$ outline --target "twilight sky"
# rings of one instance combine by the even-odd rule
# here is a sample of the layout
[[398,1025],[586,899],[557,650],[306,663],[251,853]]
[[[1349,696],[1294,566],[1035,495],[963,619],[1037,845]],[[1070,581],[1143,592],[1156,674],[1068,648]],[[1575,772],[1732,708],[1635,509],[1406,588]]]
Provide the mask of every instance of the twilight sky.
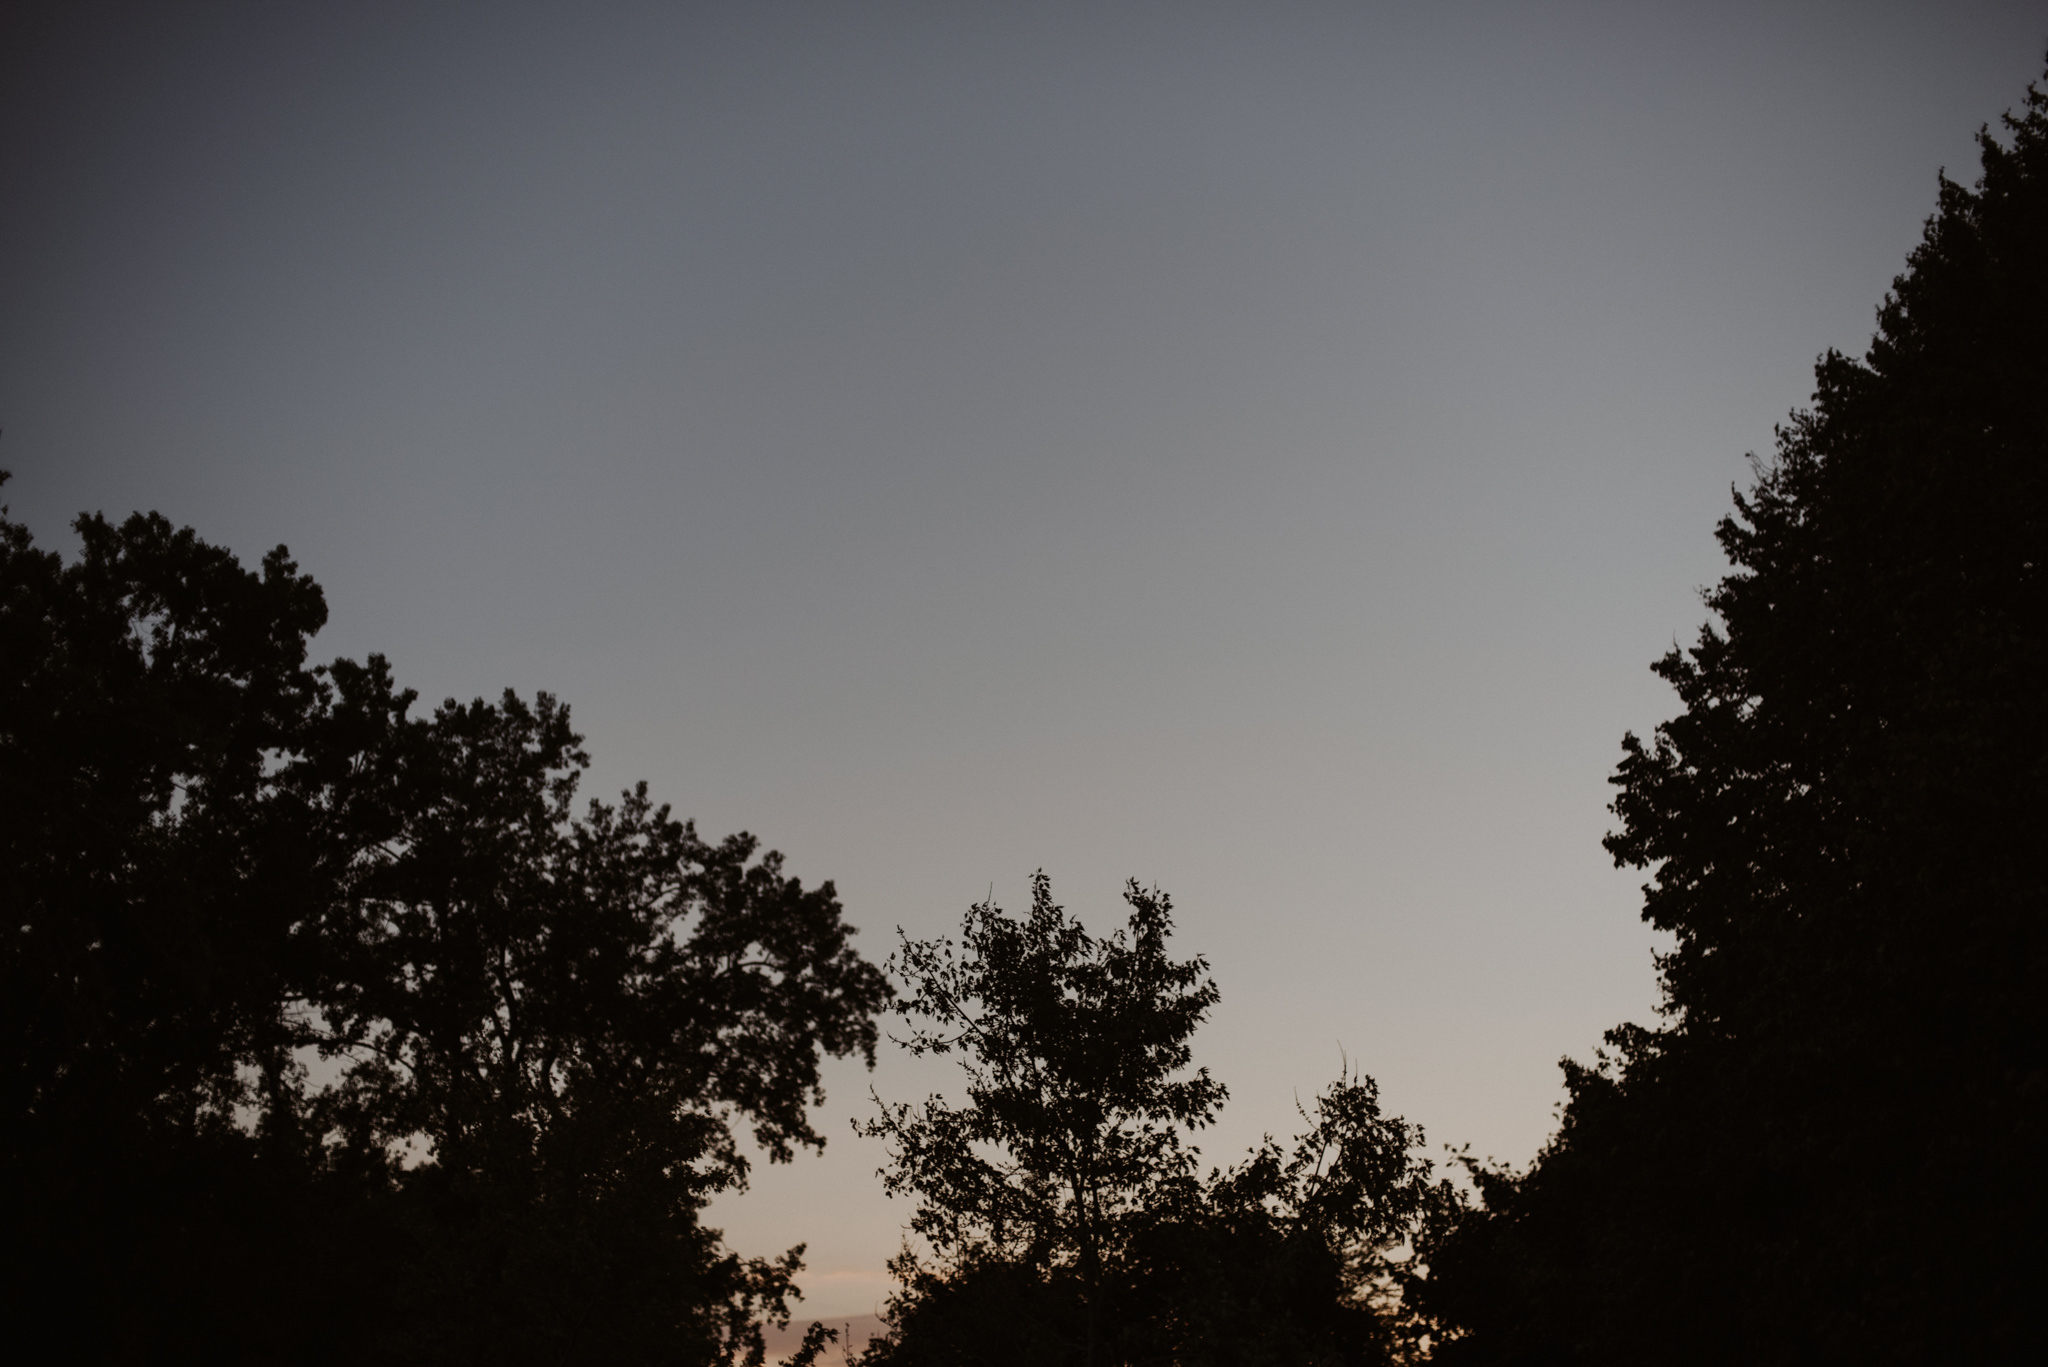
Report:
[[[282,540],[329,594],[322,656],[382,651],[427,699],[546,688],[570,700],[595,758],[593,793],[643,778],[709,833],[753,829],[809,881],[833,878],[870,954],[947,929],[988,889],[1015,910],[1040,865],[1067,906],[1106,928],[1128,875],[1174,895],[1181,952],[1209,957],[1224,998],[1196,1049],[1234,1095],[1204,1151],[1227,1159],[1354,1059],[1437,1140],[1523,1162],[1550,1130],[1560,1054],[1588,1055],[1606,1026],[1652,1012],[1654,938],[1636,920],[1638,874],[1614,871],[1599,844],[1618,739],[1674,710],[1646,665],[1703,620],[1696,591],[1721,573],[1711,527],[1830,346],[1857,353],[1934,200],[1937,168],[1975,180],[1974,130],[2020,100],[2048,45],[2048,8],[2039,4],[973,3],[11,5],[0,38],[0,445],[14,515],[66,550],[72,514],[154,508],[253,559]],[[909,1209],[878,1192],[879,1147],[846,1132],[871,1079],[834,1070],[826,1155],[767,1172],[712,1217],[749,1255],[810,1241],[810,1312],[871,1311]],[[950,1078],[885,1055],[872,1084],[908,1100]]]

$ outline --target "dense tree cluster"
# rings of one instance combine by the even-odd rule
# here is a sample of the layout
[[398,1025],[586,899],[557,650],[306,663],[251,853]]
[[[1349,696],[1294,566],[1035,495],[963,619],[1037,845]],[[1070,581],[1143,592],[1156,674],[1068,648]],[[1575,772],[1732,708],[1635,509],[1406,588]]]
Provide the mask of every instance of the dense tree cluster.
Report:
[[822,1055],[872,1054],[886,980],[853,949],[830,884],[806,890],[744,834],[711,844],[636,789],[617,804],[574,805],[584,755],[562,704],[507,695],[418,716],[380,658],[310,668],[306,643],[326,618],[321,591],[278,549],[255,571],[158,516],[79,520],[82,553],[67,565],[13,522],[0,523],[0,1006],[10,1338],[44,1340],[76,1358],[137,1357],[192,1343],[219,1361],[725,1361],[759,1348],[758,1318],[783,1312],[797,1260],[741,1261],[696,1219],[708,1195],[746,1178],[733,1118],[776,1158],[822,1141],[809,1124]]
[[911,1229],[925,1244],[899,1257],[890,1333],[867,1351],[867,1367],[1192,1364],[1365,1364],[1392,1361],[1398,1344],[1373,1300],[1391,1281],[1382,1255],[1408,1235],[1422,1215],[1454,1199],[1419,1155],[1420,1128],[1381,1114],[1372,1080],[1347,1074],[1319,1098],[1291,1152],[1269,1140],[1235,1167],[1200,1174],[1200,1152],[1181,1137],[1212,1122],[1226,1089],[1193,1063],[1189,1039],[1218,996],[1204,960],[1168,958],[1169,899],[1130,883],[1128,924],[1110,936],[1094,937],[1055,903],[1041,873],[1027,917],[1011,920],[989,901],[970,909],[959,940],[905,941],[891,963],[910,990],[903,1002],[912,1053],[961,1057],[967,1105],[894,1103],[864,1129],[890,1143],[889,1191],[919,1198]]
[[1620,1027],[1599,1067],[1567,1067],[1571,1099],[1560,1131],[1528,1172],[1478,1170],[1485,1207],[1438,1229],[1417,1299],[1463,1335],[1439,1355],[1456,1364],[2025,1361],[2042,1337],[2035,1311],[2047,1091],[2039,1043],[2048,1033],[2048,883],[2038,843],[2048,831],[2048,237],[2048,97],[2035,90],[2004,141],[1981,134],[1983,174],[1975,190],[1942,180],[1938,210],[1884,305],[1866,358],[1823,357],[1812,411],[1797,413],[1718,535],[1734,570],[1707,598],[1719,624],[1656,665],[1685,706],[1649,743],[1626,739],[1609,846],[1618,863],[1653,871],[1643,915],[1676,940],[1659,964],[1667,1002],[1658,1028]]

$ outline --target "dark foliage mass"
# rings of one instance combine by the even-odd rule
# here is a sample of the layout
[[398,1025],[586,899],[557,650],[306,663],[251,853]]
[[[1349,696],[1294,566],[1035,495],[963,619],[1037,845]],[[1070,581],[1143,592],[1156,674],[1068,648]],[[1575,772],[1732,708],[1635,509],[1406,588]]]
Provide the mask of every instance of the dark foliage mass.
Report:
[[2048,97],[2035,90],[2003,142],[1985,133],[1977,188],[1941,181],[1938,211],[1883,308],[1866,358],[1823,357],[1813,409],[1795,416],[1719,536],[1734,569],[1707,598],[1720,623],[1656,665],[1685,706],[1649,743],[1626,739],[1609,848],[1619,863],[1654,871],[1643,915],[1677,939],[1659,963],[1668,1005],[1659,1028],[1620,1027],[1599,1067],[1566,1066],[1571,1097],[1562,1128],[1528,1172],[1478,1170],[1485,1208],[1437,1228],[1419,1301],[1465,1336],[1439,1353],[1447,1364],[2033,1361],[2043,1338],[2038,1311],[2048,991],[2048,875],[2048,353]]
[[[1649,742],[1625,738],[1609,851],[1650,875],[1644,917],[1671,934],[1660,1023],[1617,1027],[1593,1067],[1567,1062],[1563,1125],[1526,1171],[1467,1162],[1476,1204],[1434,1179],[1416,1127],[1382,1114],[1373,1082],[1348,1070],[1303,1112],[1307,1133],[1206,1173],[1191,1141],[1226,1100],[1189,1045],[1218,996],[1203,959],[1171,959],[1168,899],[1130,884],[1126,925],[1091,937],[1036,879],[1028,917],[973,907],[957,941],[902,941],[909,1050],[960,1059],[966,1102],[886,1105],[864,1131],[890,1144],[886,1187],[918,1201],[888,1322],[865,1367],[1536,1365],[2004,1362],[2039,1360],[2048,936],[2048,97],[2033,91],[1971,190],[1949,182],[1861,360],[1824,356],[1812,410],[1796,414],[1718,535],[1734,569],[1706,598],[1717,622],[1655,665],[1684,706]],[[708,1196],[746,1180],[739,1125],[776,1161],[823,1142],[809,1124],[823,1056],[872,1055],[888,981],[854,951],[830,883],[807,890],[746,835],[709,843],[636,788],[614,805],[574,799],[585,758],[565,708],[545,694],[415,711],[381,659],[308,665],[325,600],[279,548],[255,571],[156,515],[84,519],[70,564],[0,515],[0,1299],[10,1340],[39,1360],[132,1361],[180,1350],[225,1363],[754,1362],[763,1318],[786,1320],[799,1259],[742,1260],[698,1220]]]
[[1174,961],[1165,952],[1172,925],[1167,897],[1130,884],[1126,927],[1097,939],[1056,905],[1040,874],[1028,917],[1013,921],[988,902],[969,911],[959,941],[905,941],[892,963],[911,991],[903,1004],[913,1053],[960,1056],[968,1104],[888,1105],[864,1130],[891,1143],[887,1188],[919,1199],[911,1227],[929,1252],[906,1250],[894,1266],[902,1288],[890,1305],[890,1333],[868,1349],[866,1367],[1037,1364],[1366,1364],[1393,1361],[1399,1344],[1395,1323],[1374,1304],[1392,1285],[1385,1253],[1450,1196],[1418,1155],[1420,1129],[1381,1114],[1372,1080],[1347,1074],[1319,1098],[1291,1152],[1269,1140],[1234,1168],[1200,1175],[1200,1152],[1181,1137],[1210,1123],[1225,1089],[1193,1063],[1189,1039],[1218,996],[1203,959]]
[[573,792],[586,760],[565,708],[545,694],[414,713],[380,658],[309,668],[306,643],[327,615],[320,590],[278,549],[255,571],[157,516],[80,519],[76,561],[37,549],[23,526],[0,521],[0,1010],[8,1335],[84,1361],[150,1357],[189,1344],[212,1360],[429,1362],[728,1361],[758,1349],[757,1317],[783,1313],[798,1260],[741,1261],[696,1219],[709,1194],[745,1180],[735,1118],[778,1160],[821,1140],[808,1124],[823,1055],[872,1054],[886,980],[853,950],[830,884],[806,890],[744,834],[711,844],[638,791],[576,811]]

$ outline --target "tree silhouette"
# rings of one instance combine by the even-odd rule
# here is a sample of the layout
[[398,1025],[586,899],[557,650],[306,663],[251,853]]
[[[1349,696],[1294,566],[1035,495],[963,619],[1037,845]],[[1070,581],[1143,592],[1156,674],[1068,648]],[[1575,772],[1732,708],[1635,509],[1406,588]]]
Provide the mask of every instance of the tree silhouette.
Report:
[[280,549],[255,573],[159,517],[135,517],[118,528],[95,516],[76,523],[83,550],[72,565],[34,546],[26,528],[0,517],[0,640],[0,1028],[6,1030],[5,1189],[10,1324],[18,1343],[45,1326],[78,1356],[138,1354],[146,1343],[247,1337],[318,1357],[316,1326],[328,1320],[347,1338],[345,1281],[326,1255],[349,1242],[305,1237],[322,1194],[306,1155],[271,1117],[290,1108],[291,981],[307,958],[303,927],[318,899],[303,832],[287,815],[266,770],[317,706],[319,681],[305,663],[305,641],[326,619],[324,599]]
[[1180,1131],[1208,1125],[1227,1092],[1203,1069],[1175,1078],[1190,1062],[1189,1038],[1218,995],[1203,959],[1173,962],[1164,951],[1171,924],[1169,900],[1132,883],[1124,893],[1133,911],[1125,930],[1098,941],[1051,900],[1049,881],[1041,872],[1033,878],[1031,913],[1012,922],[991,901],[978,904],[966,915],[959,952],[949,941],[905,941],[891,965],[912,989],[904,1012],[929,1018],[905,1042],[913,1055],[961,1053],[970,1105],[957,1110],[935,1095],[919,1111],[902,1102],[863,1129],[894,1146],[886,1189],[923,1196],[911,1226],[944,1258],[1070,1270],[1080,1317],[1082,1362],[1101,1362],[1107,1260],[1124,1241],[1123,1230],[1192,1179],[1197,1154],[1181,1144]]
[[1620,864],[1652,870],[1643,916],[1677,938],[1660,962],[1665,1018],[1660,1028],[1619,1027],[1595,1068],[1565,1065],[1571,1098],[1561,1130],[1528,1172],[1478,1171],[1486,1209],[1439,1225],[1419,1300],[1465,1336],[1442,1352],[1445,1362],[1907,1362],[2023,1359],[2042,1336],[2030,1311],[2042,1204],[2044,991],[2047,888],[2037,850],[2048,821],[2048,587],[2048,332],[2048,97],[2034,88],[2005,145],[1981,133],[1983,175],[1974,191],[1942,179],[1938,210],[1884,305],[1866,358],[1822,357],[1813,410],[1796,414],[1718,536],[1735,570],[1707,597],[1720,623],[1656,664],[1685,706],[1648,744],[1626,738],[1608,847]]
[[[786,1283],[769,1265],[743,1266],[720,1254],[695,1217],[708,1194],[743,1181],[747,1170],[724,1113],[743,1114],[771,1157],[787,1161],[795,1145],[821,1146],[805,1107],[820,1099],[819,1054],[872,1053],[885,980],[853,951],[830,884],[807,891],[743,834],[712,847],[636,788],[616,806],[595,802],[573,817],[574,778],[584,761],[565,708],[544,694],[530,707],[510,693],[498,704],[449,705],[369,751],[396,758],[388,781],[350,794],[375,806],[382,829],[327,912],[328,969],[318,1008],[320,1049],[350,1062],[325,1127],[389,1153],[413,1147],[433,1159],[400,1183],[424,1258],[412,1290],[430,1310],[432,1357],[448,1334],[500,1357],[552,1342],[583,1355],[650,1354],[695,1339],[706,1357],[732,1327],[723,1309]],[[405,703],[375,671],[339,670],[347,709],[357,721],[401,714]],[[362,773],[351,744],[321,762]]]
[[[823,1142],[809,1124],[823,1052],[871,1059],[887,981],[854,951],[830,884],[806,890],[743,834],[712,845],[637,788],[616,805],[573,806],[584,755],[565,706],[548,697],[453,704],[419,718],[380,658],[308,668],[305,643],[326,616],[319,590],[277,550],[257,575],[159,516],[81,521],[82,555],[68,567],[5,522],[0,597],[0,825],[4,825],[7,1214],[14,1235],[13,1322],[91,1356],[136,1355],[168,1340],[211,1343],[218,1358],[406,1361],[727,1360],[759,1352],[759,1317],[785,1317],[797,1259],[741,1261],[696,1217],[709,1195],[747,1177],[731,1122],[743,1117],[773,1160]],[[103,1302],[89,1320],[55,1317],[91,1286]]]
[[1171,909],[1165,894],[1127,885],[1128,923],[1109,937],[1095,938],[1054,903],[1044,874],[1034,877],[1030,915],[1011,921],[990,901],[970,909],[959,940],[905,941],[891,963],[911,991],[900,1008],[918,1023],[904,1042],[915,1055],[961,1055],[967,1105],[897,1103],[861,1129],[891,1143],[885,1188],[920,1198],[911,1228],[931,1248],[931,1260],[908,1248],[893,1266],[902,1288],[891,1304],[891,1332],[868,1349],[870,1367],[947,1363],[1363,1363],[1387,1360],[1393,1340],[1367,1300],[1384,1278],[1379,1256],[1449,1193],[1429,1184],[1419,1129],[1380,1115],[1372,1081],[1347,1075],[1315,1102],[1311,1128],[1289,1155],[1270,1139],[1238,1166],[1201,1177],[1198,1151],[1181,1137],[1212,1122],[1226,1090],[1193,1062],[1189,1039],[1218,996],[1203,959],[1170,959]]

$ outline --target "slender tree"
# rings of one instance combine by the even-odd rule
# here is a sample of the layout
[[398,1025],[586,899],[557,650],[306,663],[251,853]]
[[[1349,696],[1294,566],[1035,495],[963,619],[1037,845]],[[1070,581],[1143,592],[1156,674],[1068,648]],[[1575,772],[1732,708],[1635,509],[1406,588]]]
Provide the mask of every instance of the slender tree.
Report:
[[1052,901],[1049,881],[1042,872],[1033,878],[1031,912],[1022,922],[1006,918],[991,900],[974,906],[963,923],[961,942],[904,940],[891,965],[912,990],[903,1011],[923,1019],[904,1042],[914,1056],[960,1054],[969,1105],[956,1109],[936,1095],[918,1109],[901,1102],[862,1128],[894,1146],[885,1188],[922,1197],[911,1227],[949,1262],[993,1261],[1072,1273],[1082,1312],[1082,1362],[1102,1362],[1106,1264],[1123,1228],[1192,1179],[1197,1156],[1180,1135],[1208,1124],[1227,1093],[1203,1068],[1180,1077],[1192,1060],[1188,1040],[1218,996],[1203,959],[1174,962],[1165,952],[1172,925],[1168,898],[1130,883],[1124,893],[1132,913],[1125,929],[1097,940]]

